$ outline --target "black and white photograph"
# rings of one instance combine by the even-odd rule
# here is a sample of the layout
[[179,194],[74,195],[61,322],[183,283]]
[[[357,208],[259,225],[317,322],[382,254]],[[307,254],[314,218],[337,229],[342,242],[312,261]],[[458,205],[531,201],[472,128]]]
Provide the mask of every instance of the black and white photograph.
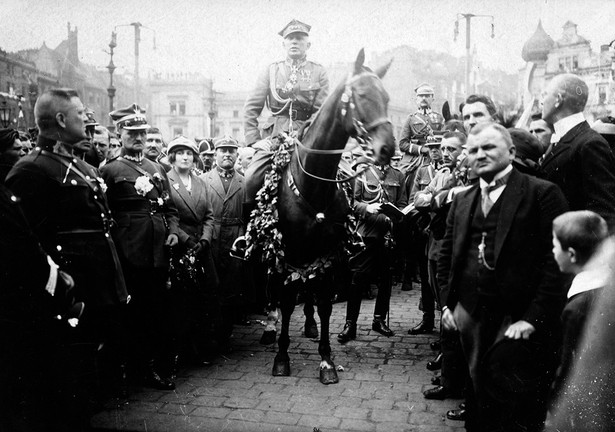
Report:
[[0,4],[0,329],[0,432],[610,432],[615,426],[615,0],[16,0]]

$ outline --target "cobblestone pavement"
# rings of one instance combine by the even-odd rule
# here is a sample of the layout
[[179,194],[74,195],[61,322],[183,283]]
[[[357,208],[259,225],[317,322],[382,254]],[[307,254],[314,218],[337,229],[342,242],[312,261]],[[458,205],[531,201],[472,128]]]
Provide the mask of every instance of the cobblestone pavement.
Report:
[[318,380],[318,341],[303,337],[303,315],[301,306],[297,306],[291,322],[291,377],[272,377],[271,370],[277,345],[263,346],[258,343],[264,327],[257,322],[264,317],[254,315],[252,326],[235,328],[232,341],[233,350],[209,366],[185,370],[180,374],[175,392],[165,392],[135,388],[127,401],[110,403],[106,410],[94,416],[91,424],[98,430],[171,432],[182,431],[308,432],[349,431],[394,432],[399,431],[450,432],[463,431],[463,423],[445,419],[446,410],[457,408],[460,400],[425,400],[421,392],[431,387],[430,379],[433,375],[424,365],[435,356],[429,345],[438,335],[409,336],[406,330],[420,322],[421,315],[417,306],[421,290],[415,285],[412,291],[402,292],[398,284],[392,291],[390,325],[396,336],[388,338],[370,330],[374,301],[363,300],[357,338],[344,345],[338,343],[335,336],[343,327],[346,303],[335,303],[331,320],[331,343],[335,363],[343,368],[339,384],[324,386]]

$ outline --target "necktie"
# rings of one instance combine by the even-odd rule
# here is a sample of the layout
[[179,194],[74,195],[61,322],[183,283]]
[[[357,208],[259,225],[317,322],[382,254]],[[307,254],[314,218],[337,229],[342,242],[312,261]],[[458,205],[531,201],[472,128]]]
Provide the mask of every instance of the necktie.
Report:
[[495,181],[495,184],[486,186],[481,189],[481,208],[484,216],[486,217],[491,209],[495,203],[489,196],[490,192],[502,186],[506,185],[506,183],[510,174],[509,174]]

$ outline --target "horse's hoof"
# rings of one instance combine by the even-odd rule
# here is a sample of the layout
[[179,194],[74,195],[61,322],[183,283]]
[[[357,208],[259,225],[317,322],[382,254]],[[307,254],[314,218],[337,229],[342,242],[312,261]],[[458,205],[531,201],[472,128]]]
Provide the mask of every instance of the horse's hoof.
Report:
[[318,328],[316,322],[312,321],[314,322],[308,323],[306,322],[304,330],[304,334],[306,338],[316,339],[319,337],[319,333]]
[[335,367],[331,367],[333,368],[321,368],[320,371],[320,382],[323,384],[327,385],[331,384],[335,384],[339,382],[339,380]]
[[290,363],[287,359],[286,361],[281,361],[275,360],[274,363],[272,373],[273,376],[290,376]]
[[276,331],[264,331],[262,335],[260,340],[260,344],[265,345],[269,345],[275,343],[276,339]]

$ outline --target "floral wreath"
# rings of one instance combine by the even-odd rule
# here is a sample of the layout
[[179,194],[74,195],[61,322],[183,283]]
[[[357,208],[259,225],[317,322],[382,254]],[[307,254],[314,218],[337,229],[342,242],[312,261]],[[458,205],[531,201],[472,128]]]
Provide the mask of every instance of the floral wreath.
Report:
[[[276,272],[282,274],[289,270],[289,274],[284,283],[286,284],[299,279],[305,281],[325,272],[332,264],[339,251],[335,250],[323,257],[318,257],[310,264],[300,268],[289,265],[285,261],[283,238],[278,226],[279,216],[277,208],[279,186],[283,173],[284,168],[290,163],[292,150],[294,151],[294,138],[286,134],[277,138],[281,146],[273,153],[271,169],[266,173],[263,185],[256,195],[257,206],[251,213],[245,236],[246,243],[245,258],[248,259],[258,248],[262,254],[261,261],[267,265],[269,274]],[[356,222],[352,212],[348,212],[345,226],[347,235],[345,241],[341,243],[341,249],[349,254],[358,247],[364,246],[360,238],[357,241]],[[343,187],[347,199],[350,203],[351,191]]]

